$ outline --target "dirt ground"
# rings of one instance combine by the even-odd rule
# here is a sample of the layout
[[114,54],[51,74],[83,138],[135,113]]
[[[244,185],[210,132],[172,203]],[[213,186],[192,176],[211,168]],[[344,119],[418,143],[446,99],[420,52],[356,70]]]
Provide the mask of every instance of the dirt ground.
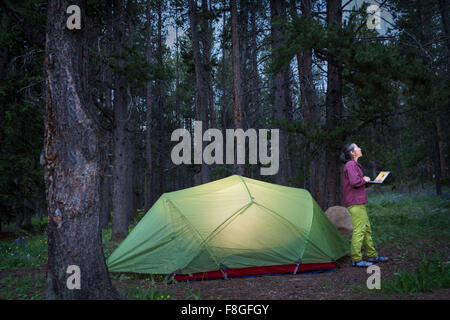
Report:
[[[318,273],[311,273],[236,278],[172,283],[168,284],[164,281],[154,281],[155,290],[165,296],[170,295],[170,299],[183,300],[311,300],[390,300],[407,299],[446,300],[450,299],[450,289],[444,289],[411,295],[404,294],[388,295],[372,290],[367,290],[366,283],[368,275],[366,269],[350,267],[350,257],[344,257],[337,262],[338,267],[334,272]],[[405,269],[413,272],[425,253],[430,257],[437,253],[448,257],[450,253],[450,243],[444,243],[428,242],[412,244],[404,250],[394,248],[381,250],[380,254],[390,257],[391,262],[379,264],[381,271],[381,279],[393,278],[396,271]],[[151,289],[152,282],[144,277],[139,279],[127,280],[112,279],[113,284],[123,295],[131,288]],[[0,279],[12,275],[19,278],[32,274],[40,274],[45,277],[46,265],[36,268],[0,271]],[[39,288],[30,288],[30,290],[40,290],[44,293],[45,287]]]
[[[281,275],[253,277],[195,281],[171,284],[160,282],[155,283],[158,291],[172,293],[176,299],[195,299],[193,294],[200,295],[200,300],[227,300],[236,299],[243,300],[254,299],[273,300],[350,300],[359,299],[368,300],[387,299],[391,300],[400,299],[409,299],[446,300],[450,299],[450,289],[443,289],[427,293],[388,295],[383,294],[374,290],[369,291],[366,286],[367,278],[370,276],[364,268],[352,268],[350,257],[344,257],[338,261],[338,267],[334,272],[320,273],[310,273],[294,275]],[[413,271],[425,252],[429,257],[436,253],[438,249],[440,254],[446,253],[447,257],[450,252],[450,244],[422,243],[412,245],[403,252],[396,248],[379,252],[384,256],[389,256],[392,260],[387,263],[380,263],[381,279],[394,278],[394,273],[400,269]],[[131,280],[125,281],[113,280],[113,284],[121,290],[138,286],[142,288],[148,287],[139,280]]]

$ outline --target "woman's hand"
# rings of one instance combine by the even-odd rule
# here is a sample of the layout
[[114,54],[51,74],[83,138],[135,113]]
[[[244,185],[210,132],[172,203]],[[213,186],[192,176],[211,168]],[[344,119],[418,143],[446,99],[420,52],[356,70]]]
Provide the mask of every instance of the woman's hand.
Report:
[[371,178],[366,176],[364,176],[363,179],[367,182],[371,180]]

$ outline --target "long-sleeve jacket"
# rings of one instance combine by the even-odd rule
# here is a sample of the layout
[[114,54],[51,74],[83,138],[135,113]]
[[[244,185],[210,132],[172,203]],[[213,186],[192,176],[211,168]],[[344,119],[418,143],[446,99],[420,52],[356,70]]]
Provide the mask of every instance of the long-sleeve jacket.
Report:
[[368,200],[365,188],[366,183],[363,178],[364,176],[362,171],[361,166],[357,161],[351,160],[346,163],[343,170],[342,176],[342,180],[343,202],[346,207],[359,204],[364,204],[368,202]]

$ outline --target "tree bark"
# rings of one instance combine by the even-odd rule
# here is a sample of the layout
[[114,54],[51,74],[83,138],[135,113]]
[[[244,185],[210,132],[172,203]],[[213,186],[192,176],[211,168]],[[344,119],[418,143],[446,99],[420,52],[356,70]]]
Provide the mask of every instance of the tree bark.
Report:
[[440,158],[441,156],[439,150],[438,134],[437,130],[436,125],[433,120],[430,126],[431,143],[432,151],[432,157],[433,169],[435,184],[436,192],[437,196],[442,194],[441,181],[441,165]]
[[439,116],[436,120],[436,126],[439,149],[440,158],[441,176],[442,178],[446,178],[448,176],[447,169],[446,155],[447,153],[447,143],[443,134],[440,117],[439,119]]
[[[48,253],[47,298],[66,299],[114,299],[119,297],[110,282],[103,252],[99,222],[100,179],[102,167],[99,161],[99,129],[95,118],[91,113],[91,101],[87,95],[87,67],[88,59],[86,1],[68,0],[48,1],[45,58],[44,63],[46,90],[46,104],[44,154],[45,160],[44,175],[46,186],[46,196],[48,204]],[[74,3],[81,8],[82,30],[67,30],[66,25],[66,8]],[[80,269],[81,288],[69,290],[67,286],[67,268],[71,265],[77,265]]]
[[[289,65],[283,67],[273,76],[274,112],[274,119],[276,121],[289,119],[289,113],[292,108],[292,104],[289,86]],[[284,32],[282,24],[286,21],[286,4],[284,0],[270,0],[271,20],[272,25],[271,29],[272,61],[274,61],[278,56],[277,50],[283,43],[283,34]],[[275,176],[275,180],[277,184],[287,185],[289,173],[291,172],[288,145],[288,133],[284,130],[280,130],[279,137],[279,152],[280,156],[279,167],[279,171]]]
[[[162,79],[156,79],[156,84],[155,93],[157,101],[156,103],[158,111],[156,115],[158,128],[159,128],[159,143],[160,149],[157,154],[158,164],[158,170],[159,192],[158,196],[167,191],[166,182],[165,162],[166,160],[163,156],[167,147],[166,126],[164,120],[164,111],[165,107],[164,92],[164,84]],[[163,69],[163,49],[162,26],[162,4],[158,2],[157,11],[157,40],[156,57],[159,67]]]
[[[312,71],[313,54],[312,49],[306,48],[297,53],[298,70],[300,83],[300,98],[302,109],[302,113],[304,124],[313,127],[321,126],[321,120],[320,107],[317,100],[317,96]],[[322,191],[324,186],[323,182],[324,172],[323,158],[325,154],[318,146],[311,142],[307,142],[305,149],[305,186],[310,192],[316,201],[320,204],[324,204],[324,194]],[[312,17],[311,12],[312,5],[311,0],[302,0],[301,5],[302,15],[306,18]]]
[[236,9],[237,19],[237,25],[239,45],[239,56],[241,77],[241,86],[242,98],[241,96],[242,106],[241,110],[242,112],[242,126],[245,131],[248,127],[248,112],[249,96],[248,92],[249,84],[249,77],[247,64],[249,48],[248,49],[249,34],[248,30],[249,20],[249,0],[239,0],[239,10]]
[[[205,70],[207,71],[206,78],[208,90],[208,106],[207,111],[208,113],[209,127],[214,128],[216,127],[216,118],[214,106],[214,95],[212,74],[211,71],[208,71],[210,69],[212,49],[213,45],[213,31],[212,22],[213,20],[211,16],[213,14],[211,9],[211,5],[212,1],[202,0],[202,10],[205,16],[209,17],[201,20],[201,38],[203,50],[203,55]],[[211,165],[210,168],[211,168],[215,165]]]
[[448,0],[439,0],[439,5],[441,16],[443,28],[446,37],[447,51],[447,72],[450,72],[450,40],[449,36],[450,30],[449,9]]
[[[328,63],[327,76],[326,116],[327,129],[332,132],[340,125],[343,113],[342,94],[342,64],[337,55],[328,52],[327,59]],[[327,171],[326,178],[326,200],[322,204],[322,209],[325,210],[329,207],[339,204],[340,195],[340,172],[339,159],[340,147],[331,142],[328,146],[326,154],[326,165]],[[327,24],[330,32],[333,33],[339,32],[342,21],[342,4],[340,0],[327,0]]]
[[[228,66],[227,53],[227,41],[226,37],[228,21],[227,20],[227,14],[224,10],[223,15],[222,35],[221,44],[221,51],[222,53],[219,78],[220,76],[219,86],[221,94],[220,100],[221,102],[221,119],[220,123],[223,137],[227,136],[226,135],[226,130],[228,127],[228,113],[229,107],[232,103],[230,103],[230,96],[228,88],[229,79],[228,75],[228,71],[227,64]],[[227,7],[228,0],[223,0],[223,7]],[[223,164],[226,160],[226,154],[224,152]]]
[[[111,65],[107,64],[102,65],[103,73],[103,96],[104,100],[103,107],[106,111],[108,115],[103,118],[107,125],[102,127],[105,128],[102,139],[102,160],[104,168],[104,172],[101,183],[101,196],[100,227],[103,229],[107,228],[108,224],[111,220],[111,216],[113,196],[113,174],[112,170],[113,158],[113,120],[112,93],[111,84],[113,80]],[[105,4],[103,10],[107,11],[106,18],[106,35],[104,44],[107,54],[111,55],[114,49],[112,44],[114,36],[113,19],[114,19],[112,6]],[[90,41],[95,43],[96,38],[92,41]]]
[[[148,81],[146,84],[146,122],[145,145],[146,148],[145,153],[145,182],[144,193],[145,205],[144,209],[146,213],[151,208],[152,202],[152,132],[152,82]],[[152,27],[151,20],[152,22],[151,7],[151,1],[147,0],[146,9],[147,26],[146,33],[146,57],[147,63],[151,64],[152,60],[152,49],[151,45],[152,31]]]
[[32,228],[32,219],[34,208],[33,204],[28,198],[24,198],[23,203],[23,212],[24,216],[22,229],[29,230]]
[[[189,18],[192,41],[194,59],[196,80],[195,91],[196,120],[202,121],[202,136],[209,126],[208,116],[207,112],[209,103],[209,86],[207,66],[209,62],[210,57],[205,58],[208,52],[206,51],[200,52],[200,35],[198,30],[199,20],[199,16],[197,9],[196,1],[192,0],[189,0]],[[202,161],[201,166],[201,170],[199,182],[200,184],[209,182],[210,176],[209,178],[210,173],[209,166]],[[204,149],[205,143],[202,141],[202,150]],[[201,19],[206,19],[204,14],[201,15]],[[200,21],[204,26],[204,21]],[[207,30],[202,30],[203,32],[207,32]]]
[[[128,106],[127,83],[126,76],[119,72],[115,78],[114,101],[114,157],[113,174],[114,178],[113,197],[113,222],[111,239],[114,241],[121,241],[128,235],[128,225],[131,208],[130,204],[133,198],[133,191],[130,177],[132,164],[130,160],[131,158],[129,154],[130,147],[130,139],[127,126],[129,118],[128,111]],[[115,48],[116,54],[118,55],[116,68],[121,69],[124,67],[124,53],[122,50],[122,44],[125,40],[125,10],[123,1],[115,0],[114,5],[115,17],[119,20],[115,25],[115,33],[116,37]]]
[[[233,111],[234,119],[234,129],[242,129],[243,103],[242,80],[241,66],[240,51],[240,42],[238,24],[238,17],[237,13],[236,0],[230,0],[231,18],[232,40],[232,55],[233,75],[233,79],[234,113]],[[243,176],[244,174],[245,164],[238,164],[235,162],[235,170],[236,174]],[[235,160],[236,162],[236,153],[235,155]]]
[[[442,194],[441,185],[441,159],[443,155],[440,154],[439,138],[438,134],[439,134],[438,128],[436,122],[438,121],[433,117],[431,117],[429,126],[431,149],[431,158],[433,166],[433,177],[435,181],[436,192],[438,195]],[[426,9],[427,7],[423,0],[418,0],[418,7],[417,11],[419,16],[420,24],[420,39],[423,43],[427,43],[431,38],[431,34],[432,30],[428,19],[426,19],[427,13]],[[446,16],[448,14],[447,10],[446,1],[440,2],[440,10],[442,15],[442,21],[447,37],[448,25],[448,20]],[[426,57],[423,59],[428,62],[431,70],[433,70],[432,61]],[[432,107],[436,107],[433,104]]]
[[[447,51],[447,82],[448,80],[448,75],[450,71],[450,29],[449,8],[449,4],[448,0],[439,0],[439,5],[441,16],[444,33],[446,37]],[[447,143],[445,139],[442,139],[440,119],[438,118],[436,123],[439,140],[439,146],[441,157],[441,169],[442,177],[445,178],[448,176],[448,172],[446,162],[447,147]],[[446,104],[448,109],[448,98]]]
[[[250,5],[250,31],[251,35],[250,40],[250,45],[251,51],[249,56],[251,61],[250,84],[250,92],[249,96],[251,97],[249,104],[252,106],[251,111],[251,122],[250,119],[250,114],[247,114],[247,120],[250,126],[259,132],[260,110],[261,99],[260,98],[260,77],[258,67],[258,44],[257,37],[258,33],[257,20],[259,10],[258,5],[258,0],[253,0]],[[251,172],[251,178],[259,178],[259,168],[255,167]],[[257,146],[259,151],[259,141],[257,141]]]
[[103,170],[102,168],[103,174],[101,178],[100,197],[101,201],[100,212],[100,229],[106,229],[111,218],[112,204],[112,181],[113,183],[111,168],[111,159],[112,147],[111,149],[112,141],[111,132],[105,132],[103,137],[103,141],[101,149],[102,150],[101,155]]
[[[176,71],[176,75],[175,86],[176,84],[175,93],[175,122],[178,129],[181,125],[180,116],[180,86],[181,88],[180,81],[180,65],[179,61],[180,53],[180,49],[179,30],[178,32],[179,27],[176,22],[175,29],[175,36],[176,54],[175,67]],[[175,181],[174,190],[178,190],[182,189],[182,180],[184,180],[182,176],[182,171],[183,167],[177,166],[175,169]],[[179,9],[177,6],[176,11],[176,15],[175,20],[178,21],[179,19]]]

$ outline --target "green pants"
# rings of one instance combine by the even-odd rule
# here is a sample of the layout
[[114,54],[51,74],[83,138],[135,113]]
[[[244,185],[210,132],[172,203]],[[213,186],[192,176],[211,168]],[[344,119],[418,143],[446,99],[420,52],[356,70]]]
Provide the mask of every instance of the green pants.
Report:
[[351,215],[353,227],[353,231],[351,243],[351,258],[357,262],[362,260],[362,255],[361,250],[363,244],[364,246],[368,257],[376,257],[377,253],[373,245],[371,234],[371,228],[369,220],[367,215],[366,208],[364,204],[355,205],[348,207],[348,209]]

